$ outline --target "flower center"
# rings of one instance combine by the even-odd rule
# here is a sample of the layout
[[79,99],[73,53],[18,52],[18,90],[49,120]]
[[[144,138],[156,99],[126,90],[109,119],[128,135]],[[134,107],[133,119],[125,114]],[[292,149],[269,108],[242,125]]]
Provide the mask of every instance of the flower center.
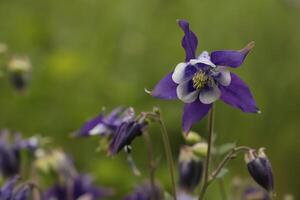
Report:
[[209,79],[209,75],[208,77],[205,72],[201,71],[200,71],[196,73],[195,73],[192,79],[193,83],[193,87],[197,90],[199,90],[203,88],[207,83]]

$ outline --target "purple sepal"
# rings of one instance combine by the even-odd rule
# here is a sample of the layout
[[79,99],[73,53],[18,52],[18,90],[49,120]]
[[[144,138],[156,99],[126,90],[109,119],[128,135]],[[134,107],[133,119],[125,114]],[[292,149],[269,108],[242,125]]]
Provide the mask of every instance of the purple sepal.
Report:
[[198,41],[197,36],[191,31],[189,27],[189,23],[185,20],[178,20],[177,22],[178,24],[184,32],[185,35],[184,36],[182,39],[182,46],[185,50],[186,56],[185,60],[187,63],[190,59],[194,59],[196,56],[196,48],[197,50]]
[[241,50],[237,51],[231,50],[227,50],[213,51],[210,56],[211,56],[211,61],[216,65],[233,67],[234,68],[239,67],[243,62],[246,57],[250,51],[254,46],[254,42],[250,42],[246,47]]
[[259,110],[249,88],[248,87],[238,76],[233,73],[231,73],[231,81],[230,85],[225,87],[226,86],[219,85],[219,86],[221,90],[221,99],[226,103],[232,106],[240,109],[244,112],[253,113],[257,113],[260,111]]
[[177,95],[176,91],[177,85],[172,79],[172,73],[170,73],[167,75],[161,80],[160,81],[151,92],[151,95],[157,98],[163,99],[167,99],[169,100],[173,99],[177,99]]
[[194,102],[189,104],[185,104],[184,109],[183,117],[182,121],[182,125],[184,133],[187,134],[190,130],[193,124],[199,121],[207,114],[211,107],[211,104],[205,104],[201,103],[198,99]]
[[83,137],[90,136],[90,133],[89,132],[99,124],[103,122],[104,116],[103,112],[102,114],[101,112],[98,116],[86,122],[80,129],[80,130],[75,133],[75,136],[78,137]]
[[132,142],[136,137],[141,135],[144,128],[147,124],[145,122],[141,123],[137,122],[134,120],[131,120],[124,122],[119,126],[110,143],[109,148],[109,153],[112,155],[114,155],[121,151],[124,147],[131,144]]

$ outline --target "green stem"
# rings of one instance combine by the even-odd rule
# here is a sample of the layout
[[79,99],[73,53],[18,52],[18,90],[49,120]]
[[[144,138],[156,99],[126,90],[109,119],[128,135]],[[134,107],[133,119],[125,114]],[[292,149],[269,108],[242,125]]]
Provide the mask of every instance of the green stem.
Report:
[[216,178],[221,171],[231,159],[235,157],[236,153],[247,151],[248,151],[252,148],[245,146],[238,146],[240,147],[236,147],[231,150],[220,163],[216,169],[212,174],[208,181],[211,182]]
[[155,188],[155,165],[153,157],[153,152],[152,143],[149,135],[147,131],[145,131],[143,132],[144,140],[146,145],[147,151],[148,162],[149,174],[150,181],[152,192],[151,200],[155,200],[155,194],[154,196]]
[[212,139],[213,134],[214,118],[214,105],[212,105],[212,107],[210,111],[208,123],[208,146],[206,159],[205,163],[204,174],[204,179],[202,188],[200,192],[199,199],[199,200],[203,200],[205,193],[209,184],[209,171],[211,155]]
[[171,151],[170,142],[166,127],[161,117],[160,113],[158,113],[159,117],[158,121],[160,125],[162,135],[164,146],[166,156],[169,168],[170,178],[171,176],[172,188],[172,192],[175,200],[177,199],[176,196],[176,187],[174,171],[174,164],[172,155]]

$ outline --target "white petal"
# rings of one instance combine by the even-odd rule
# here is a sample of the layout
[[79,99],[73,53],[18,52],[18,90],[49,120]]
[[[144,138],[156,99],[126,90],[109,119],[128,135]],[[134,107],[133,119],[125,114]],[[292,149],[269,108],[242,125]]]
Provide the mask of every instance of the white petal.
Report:
[[190,80],[188,81],[185,81],[185,82],[178,85],[176,89],[178,98],[184,102],[185,103],[191,103],[195,101],[199,95],[199,91],[196,90],[191,92],[192,91],[188,91],[188,84]]
[[229,86],[231,82],[231,75],[229,70],[227,70],[227,68],[222,66],[218,66],[216,69],[220,74],[216,77],[215,78],[221,85],[225,86]]
[[106,130],[107,132],[107,130],[106,126],[102,124],[98,124],[98,125],[94,127],[94,128],[89,131],[89,135],[98,135],[104,133]]
[[209,53],[207,51],[203,51],[199,56],[198,58],[205,58],[210,59]]
[[178,84],[184,81],[185,70],[187,66],[187,63],[179,63],[175,68],[175,69],[172,75],[172,80],[176,83]]
[[209,54],[207,51],[203,51],[199,56],[197,59],[192,59],[190,60],[190,64],[194,65],[198,63],[202,63],[208,65],[212,67],[216,67],[216,65],[215,64],[211,62]]
[[214,86],[208,89],[204,89],[200,91],[199,99],[202,103],[206,104],[210,104],[219,99],[221,95],[221,92],[217,85],[214,85]]

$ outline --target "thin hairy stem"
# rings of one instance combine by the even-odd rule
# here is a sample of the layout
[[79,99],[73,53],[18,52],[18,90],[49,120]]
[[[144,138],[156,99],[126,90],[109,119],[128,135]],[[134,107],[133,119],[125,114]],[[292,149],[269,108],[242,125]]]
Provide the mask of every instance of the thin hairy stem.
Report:
[[220,163],[217,167],[215,171],[214,171],[209,179],[209,182],[213,181],[218,175],[221,171],[231,159],[235,158],[236,154],[240,152],[248,151],[252,148],[245,146],[238,146],[240,147],[236,147],[231,150]]
[[209,184],[209,169],[210,165],[212,144],[214,121],[214,105],[212,105],[212,107],[210,111],[208,123],[208,145],[206,158],[204,172],[204,176],[203,185],[199,196],[199,200],[203,200],[205,193]]
[[176,187],[174,171],[174,164],[172,155],[171,151],[170,142],[166,127],[162,119],[160,114],[159,113],[159,117],[158,121],[160,125],[164,146],[166,156],[169,168],[170,178],[171,176],[172,188],[172,192],[175,200],[177,199],[176,196]]
[[149,135],[147,131],[144,131],[143,134],[144,139],[147,150],[148,163],[149,173],[150,182],[152,191],[151,195],[152,193],[151,199],[154,200],[155,200],[155,194],[154,196],[155,190],[155,163],[153,157],[153,152],[152,143]]

